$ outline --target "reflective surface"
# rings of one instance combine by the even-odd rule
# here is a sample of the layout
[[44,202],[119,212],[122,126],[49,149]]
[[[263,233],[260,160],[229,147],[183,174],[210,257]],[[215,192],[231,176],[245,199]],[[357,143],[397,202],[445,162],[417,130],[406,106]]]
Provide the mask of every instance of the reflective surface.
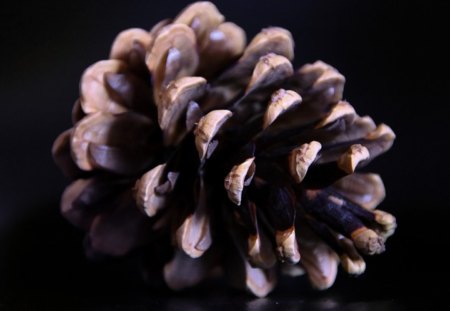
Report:
[[229,288],[222,279],[212,279],[193,289],[177,293],[166,290],[159,286],[158,280],[151,280],[150,284],[143,284],[138,270],[139,262],[132,256],[124,262],[116,260],[106,259],[96,262],[88,261],[83,254],[82,245],[82,233],[68,226],[57,211],[57,201],[45,206],[35,207],[38,212],[28,216],[11,231],[4,248],[1,275],[0,305],[28,308],[56,309],[111,310],[242,310],[399,310],[408,309],[412,302],[420,306],[433,306],[440,300],[446,289],[433,282],[435,276],[429,271],[422,272],[415,268],[415,260],[405,260],[400,243],[401,240],[407,248],[408,242],[402,233],[388,245],[390,251],[380,257],[368,260],[368,269],[363,276],[356,278],[350,277],[344,273],[339,273],[336,284],[330,289],[322,292],[313,290],[305,277],[291,278],[283,277],[274,292],[265,299],[257,299],[245,293]]

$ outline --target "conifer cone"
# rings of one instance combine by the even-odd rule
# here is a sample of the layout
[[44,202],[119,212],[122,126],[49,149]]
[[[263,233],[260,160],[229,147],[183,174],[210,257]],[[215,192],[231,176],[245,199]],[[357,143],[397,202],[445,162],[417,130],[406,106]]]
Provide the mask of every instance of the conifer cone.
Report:
[[73,127],[60,135],[54,143],[53,154],[56,163],[72,182],[62,195],[61,211],[65,218],[87,232],[86,247],[88,254],[122,256],[134,251],[143,255],[146,261],[146,275],[150,280],[161,272],[168,287],[177,290],[192,286],[211,275],[224,271],[231,284],[250,291],[257,296],[265,296],[273,289],[279,271],[294,276],[306,273],[312,285],[321,290],[333,285],[339,264],[348,273],[358,275],[366,270],[363,256],[384,252],[386,239],[395,231],[396,222],[393,216],[376,208],[386,194],[381,178],[377,174],[355,172],[392,146],[395,135],[386,124],[376,125],[369,116],[359,116],[351,105],[342,99],[345,79],[336,69],[320,61],[293,70],[294,44],[290,31],[276,27],[265,28],[247,44],[245,31],[232,22],[227,22],[214,5],[208,2],[197,2],[187,7],[174,19],[161,21],[149,31],[135,28],[122,31],[113,42],[109,59],[100,61],[87,68],[80,80],[80,96],[73,108]]

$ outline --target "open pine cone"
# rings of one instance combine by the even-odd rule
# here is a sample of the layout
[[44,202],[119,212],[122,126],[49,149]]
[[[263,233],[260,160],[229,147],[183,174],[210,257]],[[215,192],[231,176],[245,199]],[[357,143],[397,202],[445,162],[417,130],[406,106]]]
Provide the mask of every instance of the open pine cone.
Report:
[[392,130],[384,124],[376,125],[370,117],[358,115],[350,104],[342,99],[345,78],[334,68],[320,61],[293,70],[294,44],[290,31],[275,27],[264,29],[247,44],[245,32],[234,23],[226,22],[215,6],[208,2],[198,2],[189,6],[173,20],[163,20],[150,31],[135,28],[121,32],[113,43],[109,59],[97,62],[85,71],[80,82],[80,97],[73,109],[73,127],[60,135],[55,141],[53,152],[56,163],[72,181],[63,194],[61,206],[63,215],[71,222],[87,232],[86,245],[88,254],[124,255],[133,251],[144,255],[146,276],[151,279],[162,273],[166,284],[174,290],[188,287],[217,272],[224,272],[233,285],[247,289],[257,296],[265,296],[274,288],[278,271],[294,276],[306,273],[315,288],[324,289],[333,285],[339,263],[349,274],[362,274],[366,267],[361,254],[373,255],[383,252],[386,239],[394,232],[396,225],[394,216],[374,208],[385,198],[384,185],[377,174],[354,172],[391,147],[395,136]]

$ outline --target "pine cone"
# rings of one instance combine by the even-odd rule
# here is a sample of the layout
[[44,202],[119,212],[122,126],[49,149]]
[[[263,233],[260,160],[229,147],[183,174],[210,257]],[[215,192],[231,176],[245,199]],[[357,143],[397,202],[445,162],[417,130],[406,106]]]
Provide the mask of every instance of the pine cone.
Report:
[[188,287],[219,271],[224,272],[233,285],[246,289],[258,296],[265,296],[274,288],[278,271],[294,276],[306,273],[314,288],[325,289],[332,285],[336,277],[338,262],[349,274],[362,274],[366,268],[362,254],[372,255],[383,252],[386,239],[394,232],[396,225],[394,216],[375,208],[385,197],[383,182],[377,174],[354,172],[391,147],[395,136],[392,130],[384,124],[376,125],[370,117],[358,115],[350,104],[342,99],[345,78],[334,68],[320,61],[293,70],[294,44],[290,31],[275,27],[264,29],[246,45],[246,33],[234,23],[226,22],[215,6],[208,2],[198,2],[189,6],[174,19],[162,21],[151,30],[131,29],[121,32],[113,43],[109,59],[97,62],[85,71],[80,82],[80,97],[73,109],[73,127],[57,137],[53,149],[54,160],[72,181],[62,196],[61,212],[69,221],[87,232],[86,247],[88,254],[120,256],[133,252],[146,255],[146,276],[151,279],[161,272],[166,283],[172,290]]

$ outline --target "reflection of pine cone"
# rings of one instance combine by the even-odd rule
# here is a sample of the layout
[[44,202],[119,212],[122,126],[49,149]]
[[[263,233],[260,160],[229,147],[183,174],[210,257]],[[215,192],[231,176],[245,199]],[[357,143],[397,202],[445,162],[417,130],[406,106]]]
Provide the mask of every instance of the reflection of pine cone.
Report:
[[233,284],[246,288],[258,296],[265,296],[274,287],[276,266],[291,276],[306,272],[313,286],[321,289],[328,288],[334,282],[338,261],[349,274],[361,274],[366,267],[360,253],[371,255],[384,251],[384,241],[396,228],[395,218],[388,213],[374,209],[384,197],[384,188],[379,175],[353,172],[391,147],[395,134],[384,124],[376,126],[369,116],[360,117],[349,103],[341,100],[345,78],[334,68],[320,61],[305,65],[295,72],[292,67],[293,45],[291,34],[286,30],[274,27],[262,30],[247,46],[244,30],[227,21],[210,2],[197,2],[188,7],[174,21],[164,20],[148,32],[141,29],[129,29],[119,34],[113,43],[110,59],[98,62],[84,72],[80,85],[81,95],[73,110],[74,127],[57,137],[53,150],[55,160],[65,174],[74,180],[64,193],[61,206],[63,215],[70,221],[88,232],[86,244],[89,252],[120,256],[135,250],[149,254],[147,271],[162,271],[167,285],[175,290],[194,285],[214,271],[225,271]]

